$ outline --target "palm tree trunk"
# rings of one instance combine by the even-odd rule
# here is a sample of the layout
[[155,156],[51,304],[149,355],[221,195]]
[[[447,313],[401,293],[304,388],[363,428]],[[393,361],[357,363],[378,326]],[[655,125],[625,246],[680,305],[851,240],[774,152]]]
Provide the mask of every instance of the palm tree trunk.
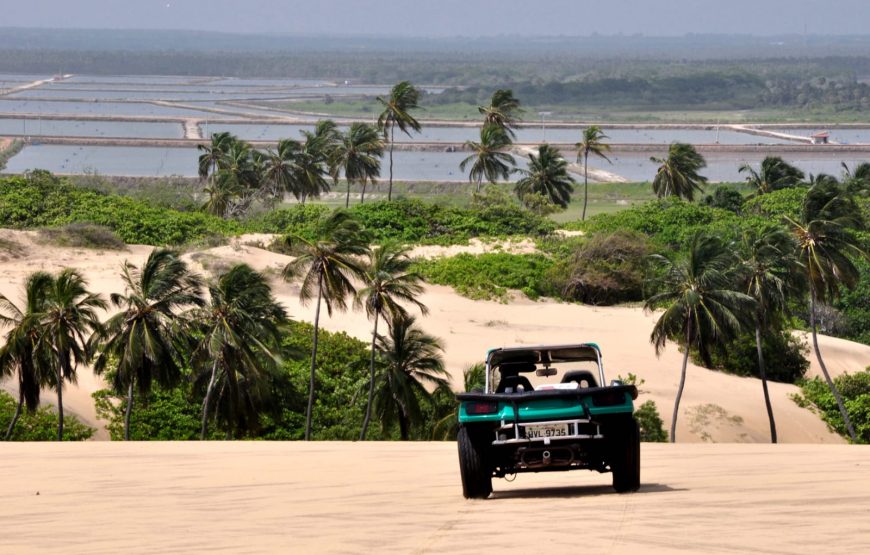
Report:
[[584,201],[581,220],[585,221],[586,212],[587,208],[588,196],[588,152],[584,152]]
[[479,176],[477,180],[477,183],[476,192],[480,194],[482,182],[482,176]]
[[349,202],[351,183],[350,179],[346,178],[347,184],[346,205],[346,209],[349,208]]
[[227,382],[229,389],[229,396],[228,400],[229,414],[227,425],[227,433],[226,440],[234,439],[236,428],[238,428],[238,421],[237,412],[238,414],[237,400],[239,397],[239,392],[238,381],[235,372],[232,368],[228,368],[226,373],[227,377]]
[[57,393],[58,403],[57,407],[58,413],[58,432],[57,441],[63,441],[64,418],[63,403],[62,397],[63,377],[67,363],[66,361],[67,353],[62,353],[60,363],[57,369]]
[[674,406],[670,430],[670,442],[675,444],[676,432],[676,426],[678,415],[679,407],[685,383],[688,359],[691,346],[691,338],[692,314],[690,311],[687,318],[686,342],[680,380]]
[[133,381],[132,378],[128,387],[127,398],[127,404],[125,412],[124,437],[125,442],[130,440],[130,422],[134,397],[133,393],[134,389]]
[[370,380],[367,404],[365,416],[360,436],[360,441],[365,440],[368,426],[370,421],[375,385],[375,363],[376,343],[379,314],[376,310],[371,346],[370,363]]
[[204,441],[207,433],[209,407],[216,379],[217,370],[219,357],[216,356],[214,361],[210,379],[203,404],[201,426],[201,432],[200,439]]
[[367,178],[363,178],[362,183],[360,204],[364,203],[364,199],[366,190],[367,182]]
[[19,383],[19,399],[16,410],[6,432],[4,439],[5,441],[9,441],[11,439],[13,431],[18,419],[19,419],[24,401],[24,393],[23,389]]
[[316,360],[318,344],[319,322],[322,295],[323,277],[322,270],[318,279],[318,297],[315,316],[313,342],[310,372],[309,389],[309,395],[306,416],[305,441],[311,440],[312,417],[315,391],[315,380]]
[[391,197],[393,181],[393,164],[394,128],[395,127],[391,126],[390,148],[389,153],[389,180],[388,197],[388,201],[391,201]]
[[817,331],[815,315],[816,303],[816,292],[811,285],[811,303],[810,318],[814,351],[828,386],[837,403],[839,411],[844,421],[846,428],[853,443],[857,442],[857,437],[840,393],[830,376],[822,358],[817,338]]
[[400,408],[398,417],[400,432],[400,439],[403,441],[409,441],[409,420],[407,416],[402,408]]
[[761,334],[761,322],[757,321],[755,330],[757,354],[759,367],[759,371],[761,379],[765,403],[769,421],[771,437],[771,443],[777,444],[777,435],[774,417],[767,384],[765,365],[762,349]]

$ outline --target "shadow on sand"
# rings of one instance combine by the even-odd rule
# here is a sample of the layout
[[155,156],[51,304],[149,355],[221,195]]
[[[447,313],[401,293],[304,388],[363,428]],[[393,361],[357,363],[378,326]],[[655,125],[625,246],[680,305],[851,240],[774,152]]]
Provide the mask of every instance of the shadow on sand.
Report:
[[[604,495],[622,495],[615,492],[610,485],[599,485],[597,486],[544,487],[501,491],[496,491],[490,496],[489,500],[510,499],[560,498],[583,497],[592,497]],[[686,491],[682,489],[677,489],[663,484],[652,483],[643,484],[639,490],[627,495],[632,495],[678,491]]]

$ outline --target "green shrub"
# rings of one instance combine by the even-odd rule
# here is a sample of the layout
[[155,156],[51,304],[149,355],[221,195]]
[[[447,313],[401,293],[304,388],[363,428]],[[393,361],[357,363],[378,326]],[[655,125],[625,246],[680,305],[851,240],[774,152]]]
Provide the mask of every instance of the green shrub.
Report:
[[748,199],[743,206],[744,213],[764,216],[775,221],[781,221],[785,215],[795,220],[799,219],[803,201],[806,196],[807,189],[802,187],[793,187],[774,191]]
[[704,199],[703,203],[708,206],[725,210],[736,213],[740,213],[744,200],[743,194],[735,188],[726,186],[721,186],[716,189],[712,195],[707,195]]
[[[51,406],[42,405],[32,414],[23,409],[12,436],[12,441],[54,441],[57,437],[58,415]],[[83,423],[72,414],[64,414],[64,441],[83,441],[91,438],[95,430]],[[14,415],[17,405],[17,400],[5,392],[0,391],[0,433],[5,433]]]
[[[156,386],[147,400],[136,399],[131,417],[130,438],[135,441],[154,440],[166,441],[199,439],[201,422],[201,399],[190,394],[187,387],[181,386],[167,391]],[[93,394],[96,409],[99,417],[108,421],[108,430],[112,441],[124,440],[124,417],[126,406],[126,400],[117,398],[110,390],[99,390]],[[214,428],[209,435],[214,439],[222,438],[224,433]]]
[[[847,413],[855,429],[859,443],[870,443],[870,369],[862,372],[838,376],[834,381],[843,398]],[[793,398],[800,406],[805,406],[809,403],[818,410],[824,421],[835,431],[842,436],[848,438],[848,433],[834,397],[826,383],[818,377],[800,383],[802,395]]]
[[[809,362],[806,357],[810,350],[805,342],[788,331],[762,333],[762,353],[764,358],[767,379],[778,382],[789,383],[796,383],[801,380],[809,367]],[[714,369],[741,376],[751,376],[760,378],[755,337],[754,332],[740,334],[734,341],[716,346],[710,354]],[[695,350],[691,353],[694,364],[702,364],[698,352]]]
[[849,339],[870,345],[870,262],[864,259],[859,259],[855,261],[859,271],[859,280],[855,287],[851,290],[844,288],[838,298],[834,300],[833,306],[844,316],[844,329],[842,335]]
[[517,204],[497,204],[478,209],[470,209],[438,205],[411,199],[403,199],[391,202],[383,201],[355,205],[349,211],[356,216],[377,242],[390,241],[431,244],[452,244],[464,242],[473,237],[522,235],[541,236],[551,233],[555,228],[554,223],[523,208]]
[[115,232],[106,227],[88,223],[72,223],[58,228],[52,228],[40,230],[40,234],[45,241],[56,246],[99,249],[120,250],[126,249],[126,245]]
[[322,222],[326,220],[330,210],[327,206],[320,204],[299,204],[291,207],[272,210],[254,217],[250,222],[251,227],[262,233],[287,234],[299,235],[310,239],[314,237],[317,229]]
[[647,239],[641,234],[631,231],[618,231],[611,234],[600,234],[579,245],[574,252],[553,266],[548,276],[553,288],[559,292],[561,298],[593,305],[610,305],[618,303],[643,300],[650,250]]
[[507,301],[507,289],[517,289],[533,299],[549,293],[550,289],[545,279],[552,264],[551,260],[543,255],[531,254],[487,253],[479,255],[463,253],[456,256],[417,261],[414,268],[422,274],[427,281],[438,284],[451,286],[461,295],[474,299],[497,299],[503,301]]
[[673,197],[669,197],[634,206],[628,209],[609,214],[599,214],[589,219],[583,227],[590,233],[611,233],[622,230],[629,230],[646,235],[656,244],[673,248],[682,248],[696,231],[703,229],[727,240],[739,237],[741,227],[748,225],[761,225],[764,220],[754,221],[740,217],[730,211],[687,202]]
[[656,405],[654,401],[648,400],[635,409],[634,416],[637,421],[640,428],[640,433],[641,441],[646,442],[668,442],[668,434],[664,427],[664,423],[659,413]]

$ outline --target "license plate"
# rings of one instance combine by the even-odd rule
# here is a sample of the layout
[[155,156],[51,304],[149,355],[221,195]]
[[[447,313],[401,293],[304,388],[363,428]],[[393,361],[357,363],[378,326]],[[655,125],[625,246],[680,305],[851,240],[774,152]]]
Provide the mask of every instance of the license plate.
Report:
[[553,438],[568,435],[568,423],[564,424],[531,425],[525,426],[526,436],[528,439],[541,438]]

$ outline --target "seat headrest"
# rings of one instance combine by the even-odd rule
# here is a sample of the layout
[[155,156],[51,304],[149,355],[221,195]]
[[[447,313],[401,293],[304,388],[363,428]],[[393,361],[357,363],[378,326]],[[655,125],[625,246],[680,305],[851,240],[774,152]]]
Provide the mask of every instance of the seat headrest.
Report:
[[504,362],[499,365],[499,371],[504,375],[513,375],[518,373],[533,372],[536,370],[536,365],[531,362]]

